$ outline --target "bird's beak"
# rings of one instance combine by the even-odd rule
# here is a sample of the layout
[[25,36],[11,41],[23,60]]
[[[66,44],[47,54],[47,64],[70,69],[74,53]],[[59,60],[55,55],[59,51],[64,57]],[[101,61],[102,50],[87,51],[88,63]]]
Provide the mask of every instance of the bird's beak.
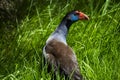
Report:
[[79,12],[79,19],[82,20],[89,20],[89,17],[85,14],[81,12]]

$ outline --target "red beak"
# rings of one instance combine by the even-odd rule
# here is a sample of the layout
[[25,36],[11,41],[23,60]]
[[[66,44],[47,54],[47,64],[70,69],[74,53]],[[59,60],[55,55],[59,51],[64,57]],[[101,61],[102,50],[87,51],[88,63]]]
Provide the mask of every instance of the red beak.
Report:
[[89,17],[85,14],[81,12],[77,11],[75,12],[78,13],[79,13],[79,19],[82,20],[89,20]]
[[89,20],[89,17],[85,14],[81,12],[79,12],[79,19],[82,20]]

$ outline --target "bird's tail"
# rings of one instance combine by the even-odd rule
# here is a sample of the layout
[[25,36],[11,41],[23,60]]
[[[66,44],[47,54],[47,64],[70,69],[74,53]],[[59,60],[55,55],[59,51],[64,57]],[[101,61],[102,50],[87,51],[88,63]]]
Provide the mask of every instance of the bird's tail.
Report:
[[83,76],[79,73],[81,72],[74,72],[72,78],[72,80],[83,80]]

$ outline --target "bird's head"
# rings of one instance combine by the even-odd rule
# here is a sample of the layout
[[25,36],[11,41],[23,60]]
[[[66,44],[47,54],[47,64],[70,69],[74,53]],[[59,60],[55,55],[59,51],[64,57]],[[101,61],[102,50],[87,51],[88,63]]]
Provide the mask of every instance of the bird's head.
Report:
[[89,20],[89,17],[85,14],[82,12],[75,10],[70,12],[66,15],[67,20],[69,20],[73,22],[75,22],[79,20]]

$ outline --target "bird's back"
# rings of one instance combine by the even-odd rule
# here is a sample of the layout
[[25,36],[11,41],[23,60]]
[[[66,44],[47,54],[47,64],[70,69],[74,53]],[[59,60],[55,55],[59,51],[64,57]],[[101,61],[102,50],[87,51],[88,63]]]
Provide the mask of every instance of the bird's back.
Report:
[[61,71],[62,72],[66,75],[70,76],[71,74],[72,76],[72,78],[76,80],[81,80],[82,77],[79,72],[79,69],[75,54],[74,53],[70,47],[63,43],[54,39],[50,41],[45,47],[46,54],[50,54],[50,57],[52,55],[53,56],[52,59],[54,60],[53,63],[54,61],[53,65],[55,65],[58,69],[58,65]]

